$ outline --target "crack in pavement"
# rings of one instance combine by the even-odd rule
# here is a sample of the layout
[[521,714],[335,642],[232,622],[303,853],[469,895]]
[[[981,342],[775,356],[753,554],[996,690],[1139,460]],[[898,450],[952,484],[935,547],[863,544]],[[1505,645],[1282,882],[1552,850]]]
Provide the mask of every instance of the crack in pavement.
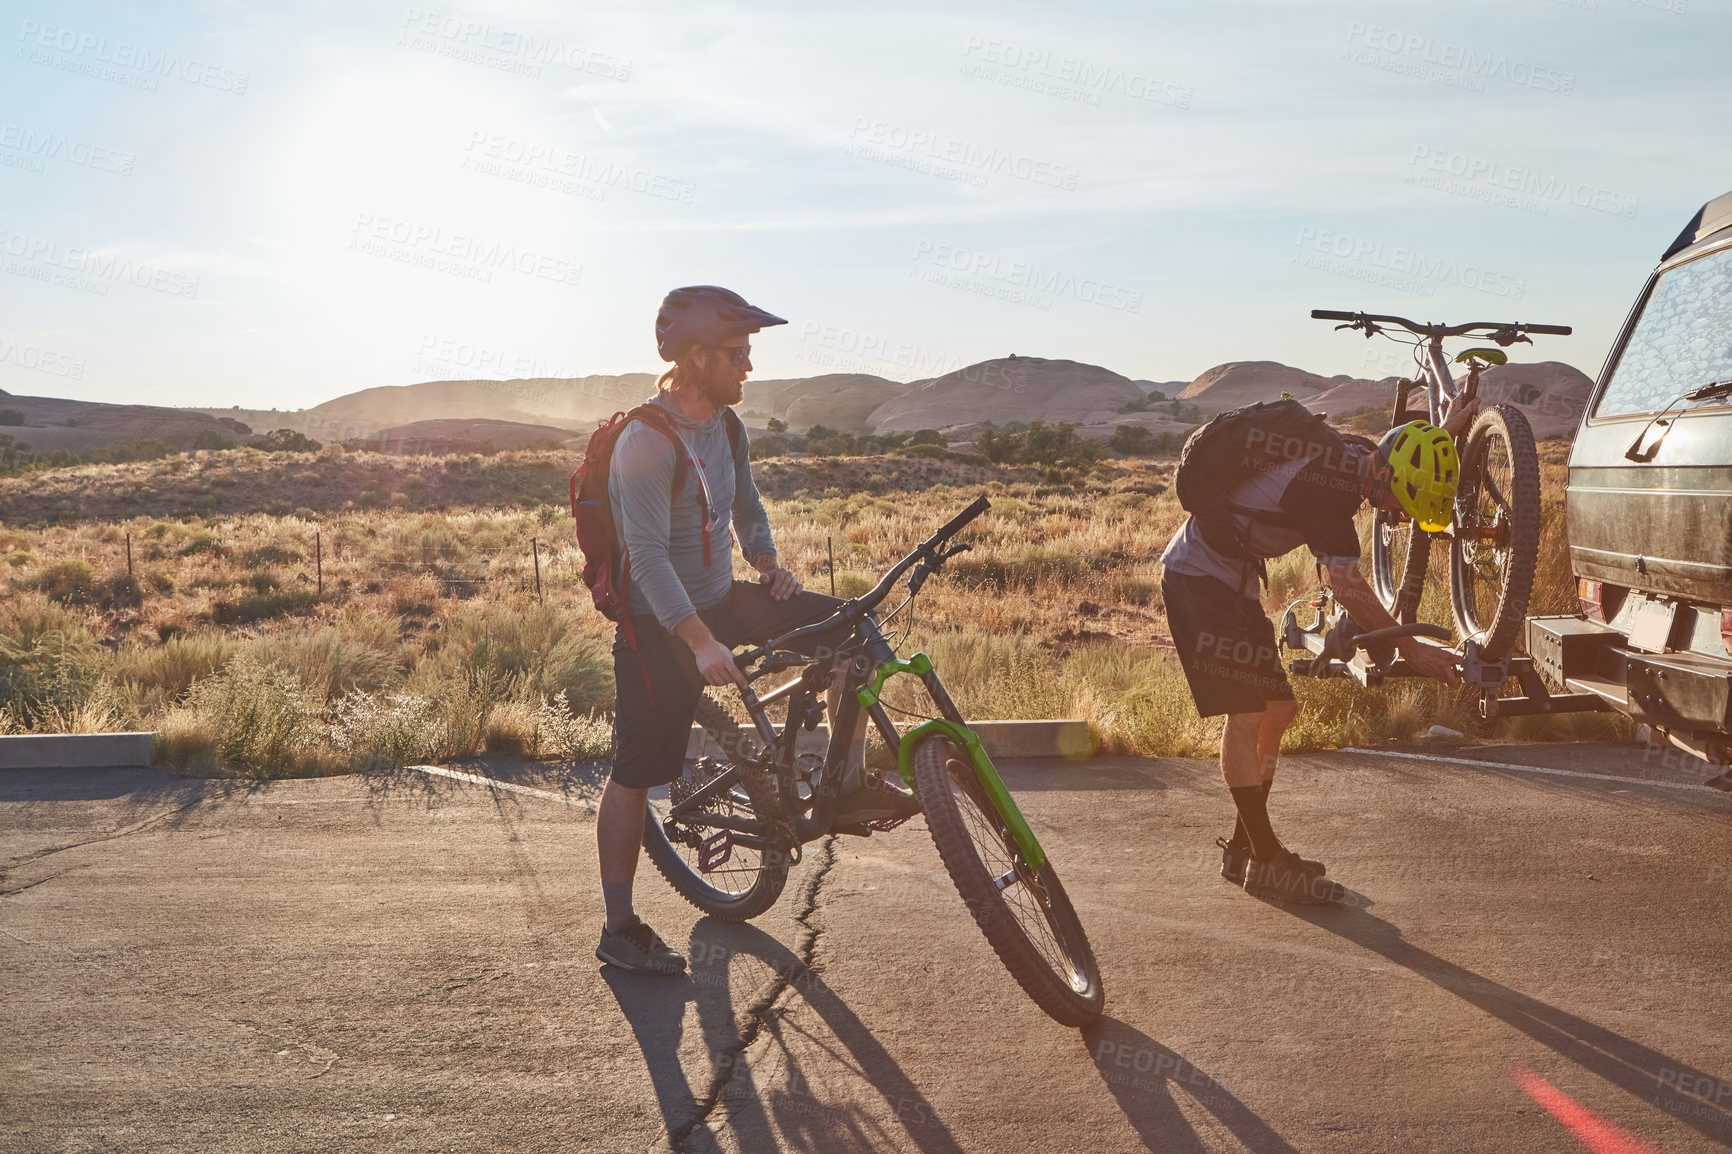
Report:
[[[73,843],[40,850],[12,859],[4,868],[0,868],[0,882],[4,880],[21,867],[53,855],[90,845],[98,844],[128,836],[161,822],[184,813],[210,799],[211,795],[202,793],[190,801],[120,829]],[[229,791],[223,790],[217,796],[226,797]]]
[[34,887],[62,876],[75,867],[69,867],[15,888],[5,889],[0,889],[0,898],[7,898],[16,895]]
[[775,969],[776,976],[769,989],[744,1008],[745,1022],[734,1043],[718,1053],[709,1087],[698,1101],[698,1114],[669,1134],[670,1148],[677,1153],[683,1151],[686,1140],[701,1127],[707,1131],[706,1121],[722,1102],[726,1088],[739,1070],[746,1067],[744,1054],[755,1043],[775,1005],[811,968],[821,930],[809,920],[817,910],[819,889],[836,862],[835,843],[838,835],[831,834],[821,843],[819,864],[807,881],[801,893],[801,907],[792,918],[800,933],[793,949],[800,965]]

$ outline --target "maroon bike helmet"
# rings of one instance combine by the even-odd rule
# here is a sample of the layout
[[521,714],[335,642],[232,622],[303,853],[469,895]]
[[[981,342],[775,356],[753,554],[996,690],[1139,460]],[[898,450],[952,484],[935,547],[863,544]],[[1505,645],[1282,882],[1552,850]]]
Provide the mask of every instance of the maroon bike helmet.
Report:
[[700,285],[677,288],[667,294],[658,312],[655,325],[658,353],[664,361],[674,361],[693,345],[717,347],[728,338],[754,333],[764,328],[789,323],[783,319],[749,304],[739,294],[717,286]]

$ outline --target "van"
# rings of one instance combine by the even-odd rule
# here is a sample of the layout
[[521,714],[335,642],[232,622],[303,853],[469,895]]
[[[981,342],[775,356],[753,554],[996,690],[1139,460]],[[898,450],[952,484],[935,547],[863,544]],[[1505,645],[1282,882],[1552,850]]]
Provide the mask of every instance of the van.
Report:
[[[1526,620],[1527,651],[1540,674],[1565,692],[1548,703],[1528,685],[1531,702],[1488,700],[1489,713],[1555,712],[1575,708],[1613,708],[1648,726],[1657,737],[1722,767],[1732,756],[1732,192],[1706,203],[1664,253],[1634,303],[1585,407],[1568,459],[1567,533],[1581,611],[1575,616],[1536,617]],[[1732,775],[1723,773],[1709,784],[1732,791]]]

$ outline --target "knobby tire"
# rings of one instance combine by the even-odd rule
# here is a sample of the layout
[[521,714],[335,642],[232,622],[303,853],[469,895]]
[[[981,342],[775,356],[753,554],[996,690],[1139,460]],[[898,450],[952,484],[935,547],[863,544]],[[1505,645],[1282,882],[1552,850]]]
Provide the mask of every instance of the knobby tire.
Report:
[[[1104,992],[1098,967],[1078,917],[1049,861],[1039,871],[1029,871],[998,813],[980,787],[972,765],[948,738],[935,734],[922,739],[913,753],[914,774],[929,828],[946,869],[974,919],[1003,964],[1031,999],[1052,1018],[1066,1026],[1083,1027],[1099,1016],[1104,1006]],[[984,862],[982,852],[999,867],[1012,863],[1018,877],[1002,889],[995,880],[1012,870],[995,871]],[[1018,900],[1015,905],[1007,895],[1014,889]]]
[[[736,889],[717,886],[697,866],[693,847],[672,843],[653,804],[645,812],[644,847],[656,869],[679,894],[704,913],[729,921],[744,921],[767,911],[778,899],[787,881],[788,855],[783,849],[744,850],[758,855],[754,874],[747,879],[748,870],[731,870],[727,876],[738,884]],[[775,783],[762,771],[750,770],[742,773],[730,795],[730,808],[736,813],[748,813],[768,830],[779,812]],[[718,764],[722,769],[735,763],[743,744],[736,721],[706,695],[701,697],[695,718],[727,754]]]
[[[1455,512],[1456,534],[1450,545],[1450,577],[1452,609],[1461,638],[1475,640],[1486,659],[1498,660],[1510,652],[1521,634],[1535,576],[1540,525],[1540,485],[1537,452],[1531,428],[1524,414],[1512,404],[1494,404],[1480,413],[1470,429],[1461,461],[1462,471]],[[1500,550],[1484,541],[1464,538],[1462,530],[1482,526],[1501,509],[1507,529],[1506,543]],[[1488,476],[1488,460],[1501,440],[1507,460],[1507,476]],[[1487,573],[1487,561],[1496,561],[1497,572]]]

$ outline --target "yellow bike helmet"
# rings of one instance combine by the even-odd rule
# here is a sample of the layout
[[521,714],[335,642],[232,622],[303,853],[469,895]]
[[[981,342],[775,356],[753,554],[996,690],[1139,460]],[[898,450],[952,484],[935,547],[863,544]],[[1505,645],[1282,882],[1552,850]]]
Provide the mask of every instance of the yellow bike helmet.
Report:
[[1449,526],[1460,475],[1459,461],[1450,433],[1425,421],[1416,420],[1389,430],[1379,441],[1378,450],[1393,469],[1391,487],[1401,506],[1425,532],[1438,532]]

